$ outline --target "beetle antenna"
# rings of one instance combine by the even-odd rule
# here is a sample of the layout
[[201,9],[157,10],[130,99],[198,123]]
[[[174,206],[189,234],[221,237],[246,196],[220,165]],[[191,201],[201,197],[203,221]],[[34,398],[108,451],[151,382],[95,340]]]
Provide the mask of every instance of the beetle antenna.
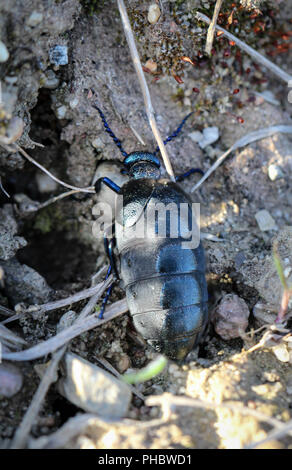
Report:
[[123,149],[121,141],[117,138],[109,126],[103,113],[99,107],[97,105],[93,104],[92,106],[97,110],[103,123],[105,130],[111,137],[116,145],[119,149],[124,157],[128,157],[128,153]]
[[[194,112],[191,112],[184,118],[176,130],[169,136],[163,141],[164,145],[171,141],[178,136],[182,129],[184,125],[187,120],[193,113]],[[155,154],[158,152],[159,148],[158,145],[154,153]]]

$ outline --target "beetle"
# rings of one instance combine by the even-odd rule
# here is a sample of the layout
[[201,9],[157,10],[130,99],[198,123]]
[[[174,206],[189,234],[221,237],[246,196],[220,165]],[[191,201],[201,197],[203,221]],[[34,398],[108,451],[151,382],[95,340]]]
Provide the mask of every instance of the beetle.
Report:
[[[176,178],[176,182],[160,178],[160,161],[156,154],[158,149],[154,153],[139,151],[128,154],[124,151],[121,142],[114,134],[107,123],[104,115],[97,105],[93,105],[102,119],[105,129],[110,135],[124,156],[122,171],[128,175],[129,180],[120,186],[108,177],[99,178],[94,185],[98,194],[103,183],[117,194],[123,197],[123,204],[117,207],[112,238],[104,235],[105,249],[110,261],[110,265],[107,276],[112,272],[123,281],[129,309],[135,328],[155,350],[174,360],[182,360],[200,341],[208,320],[208,297],[205,273],[205,257],[203,247],[200,240],[195,248],[183,248],[182,243],[185,239],[185,232],[189,233],[189,223],[192,205],[191,199],[182,189],[177,182],[182,180],[199,169],[193,169]],[[159,215],[154,218],[150,227],[150,235],[137,238],[137,227],[139,223],[147,223],[150,207],[157,203],[166,205],[174,204],[177,209],[180,223],[175,238],[171,233],[170,216],[165,223],[165,236],[159,238]],[[189,114],[177,129],[164,143],[169,142],[179,133]],[[112,285],[107,292],[101,308],[101,319],[112,288]],[[182,217],[182,206],[187,207],[186,217]]]

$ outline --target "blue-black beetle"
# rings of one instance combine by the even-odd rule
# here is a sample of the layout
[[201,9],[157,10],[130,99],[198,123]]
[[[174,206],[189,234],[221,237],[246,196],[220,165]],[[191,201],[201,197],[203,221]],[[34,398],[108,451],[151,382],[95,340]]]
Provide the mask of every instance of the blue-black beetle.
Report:
[[[123,281],[130,313],[137,330],[155,350],[164,354],[172,359],[181,360],[197,345],[204,331],[208,317],[208,296],[205,275],[205,262],[204,251],[201,243],[195,248],[182,248],[182,242],[187,241],[183,232],[189,230],[188,222],[193,203],[177,183],[164,179],[160,179],[160,162],[155,153],[139,152],[128,154],[124,151],[121,144],[109,127],[101,110],[95,105],[103,121],[105,128],[121,151],[124,157],[124,167],[130,179],[120,187],[107,177],[99,178],[95,184],[96,192],[99,192],[102,183],[123,197],[123,205],[116,210],[115,235],[112,239],[105,238],[105,247],[111,263],[108,273],[113,270]],[[165,237],[136,237],[137,223],[146,217],[146,210],[152,203],[175,204],[178,210],[179,226],[176,238],[171,237],[170,220],[168,217],[165,229]],[[187,219],[179,217],[181,204],[187,207]],[[185,120],[180,127],[164,142],[168,142],[178,134]],[[159,221],[156,217],[153,229],[157,234]],[[110,292],[110,288],[103,303],[101,316]],[[118,256],[116,256],[113,247],[115,243]],[[188,176],[191,171],[182,176]]]

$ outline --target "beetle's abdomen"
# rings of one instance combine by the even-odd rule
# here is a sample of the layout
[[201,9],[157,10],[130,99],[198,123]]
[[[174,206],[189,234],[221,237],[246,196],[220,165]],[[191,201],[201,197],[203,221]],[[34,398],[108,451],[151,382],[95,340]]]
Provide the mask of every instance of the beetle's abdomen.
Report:
[[[199,339],[208,318],[204,252],[199,237],[196,221],[193,220],[192,201],[177,184],[164,180],[155,181],[146,178],[142,180],[131,180],[122,187],[123,207],[119,208],[116,221],[116,233],[117,247],[120,257],[121,278],[124,281],[129,309],[136,329],[155,349],[174,359],[183,359]],[[188,240],[191,220],[192,240],[199,243],[186,246],[184,242]],[[165,229],[163,236],[159,229],[161,222]],[[159,203],[165,211],[158,210]],[[157,217],[154,210],[158,211]],[[168,211],[169,216],[164,215]]]
[[137,331],[156,349],[175,359],[181,359],[192,349],[207,320],[207,290],[205,278],[205,266],[203,249],[201,245],[195,249],[182,249],[181,240],[177,239],[151,240],[143,239],[121,252],[121,276],[125,284],[128,305]]

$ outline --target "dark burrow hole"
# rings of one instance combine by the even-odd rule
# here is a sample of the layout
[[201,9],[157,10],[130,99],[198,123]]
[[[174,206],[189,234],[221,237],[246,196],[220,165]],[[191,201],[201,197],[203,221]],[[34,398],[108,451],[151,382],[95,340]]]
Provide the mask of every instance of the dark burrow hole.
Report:
[[66,399],[60,395],[57,391],[52,391],[49,395],[49,399],[51,408],[54,413],[58,413],[58,425],[59,427],[66,423],[69,419],[73,417],[78,413],[83,412],[84,411],[72,404]]
[[[54,224],[60,225],[58,217],[58,205],[51,205],[45,211],[38,212],[31,218],[23,221],[19,234],[27,240],[28,245],[16,253],[19,261],[31,267],[44,277],[50,286],[55,289],[63,289],[67,284],[87,281],[95,269],[96,255],[90,248],[79,242],[77,234],[74,238],[74,233],[69,233],[70,228],[63,230],[59,228],[55,229]],[[61,179],[68,181],[68,175],[66,175],[66,161],[65,154],[69,144],[60,139],[62,128],[51,107],[51,99],[50,90],[40,89],[36,106],[30,111],[32,124],[29,136],[32,140],[45,145],[44,149],[37,147],[27,152],[46,168],[50,170]],[[19,170],[9,174],[7,179],[8,183],[7,191],[12,195],[16,193],[24,193],[32,199],[37,201],[42,202],[57,194],[58,192],[41,194],[38,189],[35,176],[39,170],[30,162],[26,162],[25,171]],[[35,228],[39,220],[48,220],[52,225],[47,233]],[[64,216],[61,208],[59,217]],[[75,217],[71,213],[68,217]],[[58,193],[62,191],[61,185]]]
[[84,283],[95,272],[96,260],[96,253],[89,247],[81,243],[76,239],[68,239],[68,233],[59,231],[53,231],[47,234],[31,234],[26,238],[30,241],[27,246],[17,252],[17,257],[20,262],[31,267],[44,277],[52,288],[57,289],[65,288],[67,284],[80,282]]
[[[31,124],[29,135],[32,140],[45,146],[41,148],[37,146],[33,149],[29,149],[28,152],[36,161],[51,171],[61,179],[69,180],[66,174],[66,162],[65,155],[69,145],[67,142],[61,140],[61,136],[62,128],[51,107],[51,101],[50,90],[45,89],[41,89],[38,96],[38,100],[35,107],[30,110]],[[25,170],[19,170],[8,173],[5,179],[5,187],[9,194],[24,193],[32,199],[42,202],[48,198],[49,194],[41,194],[38,189],[35,178],[36,173],[40,171],[32,163],[25,161]]]

